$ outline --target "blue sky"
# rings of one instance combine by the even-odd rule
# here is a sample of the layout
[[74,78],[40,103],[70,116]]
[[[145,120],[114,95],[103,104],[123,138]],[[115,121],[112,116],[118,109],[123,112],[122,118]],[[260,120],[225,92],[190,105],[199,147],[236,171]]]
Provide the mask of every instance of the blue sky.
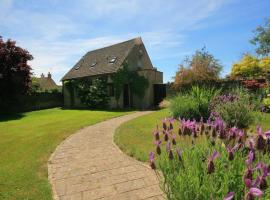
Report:
[[170,0],[55,0],[0,0],[0,34],[5,40],[9,38],[16,40],[17,44],[28,50],[35,58],[30,63],[33,69],[34,74],[38,76],[42,73],[52,72],[54,78],[58,83],[62,76],[88,51],[140,36],[143,40],[153,63],[159,70],[164,72],[164,82],[170,81],[185,57],[193,54],[195,50],[204,47],[218,59],[224,67],[222,75],[229,74],[232,63],[240,59],[243,53],[248,52],[254,53],[254,47],[249,42],[253,35],[252,30],[264,23],[265,18],[270,17],[270,0],[264,0]]

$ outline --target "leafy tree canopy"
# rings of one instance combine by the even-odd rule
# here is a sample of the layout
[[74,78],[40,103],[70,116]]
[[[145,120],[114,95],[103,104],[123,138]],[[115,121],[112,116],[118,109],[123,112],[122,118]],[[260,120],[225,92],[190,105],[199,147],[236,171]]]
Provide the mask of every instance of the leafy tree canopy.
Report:
[[268,71],[270,71],[270,57],[268,57],[258,58],[254,56],[249,54],[245,54],[242,58],[238,63],[234,63],[232,67],[231,75],[232,77],[245,78],[255,78],[265,76]]
[[31,92],[33,93],[37,92],[41,92],[42,90],[42,89],[39,82],[37,77],[31,77]]
[[254,30],[255,35],[253,39],[252,38],[251,43],[257,46],[256,53],[263,56],[268,56],[270,53],[270,18],[268,18],[265,23],[264,26],[260,26],[256,28],[255,32]]
[[0,89],[1,93],[0,98],[0,103],[7,102],[14,98],[18,94],[25,93],[29,92],[31,84],[31,67],[26,62],[33,59],[32,55],[26,50],[18,46],[16,46],[16,42],[10,40],[4,41],[0,35]]
[[182,87],[180,86],[192,84],[196,82],[206,81],[210,81],[219,79],[220,71],[221,73],[222,66],[217,59],[215,59],[213,55],[208,52],[204,47],[202,50],[197,50],[194,55],[190,58],[188,57],[184,62],[184,64],[181,64],[178,71],[176,72],[174,86],[177,88]]

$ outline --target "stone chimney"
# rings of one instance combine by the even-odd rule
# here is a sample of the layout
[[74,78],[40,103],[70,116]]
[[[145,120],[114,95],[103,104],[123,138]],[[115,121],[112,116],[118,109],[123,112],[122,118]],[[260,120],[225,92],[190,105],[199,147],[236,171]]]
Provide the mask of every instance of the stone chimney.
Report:
[[48,79],[51,79],[51,74],[52,73],[48,72]]

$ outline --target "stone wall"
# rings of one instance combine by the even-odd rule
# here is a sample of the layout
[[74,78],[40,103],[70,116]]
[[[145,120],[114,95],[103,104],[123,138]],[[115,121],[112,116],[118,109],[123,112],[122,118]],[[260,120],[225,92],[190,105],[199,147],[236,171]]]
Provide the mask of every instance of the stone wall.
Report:
[[52,108],[57,107],[62,107],[63,105],[63,98],[62,93],[53,93],[44,92],[40,93],[35,93],[28,95],[19,95],[15,98],[14,99],[9,101],[10,102],[0,102],[0,113],[14,113],[30,111],[37,110]]
[[163,83],[163,73],[158,71],[154,69],[144,69],[146,70],[142,70],[138,71],[138,74],[145,77],[148,80],[149,84],[149,85],[146,91],[145,90],[145,95],[143,99],[139,99],[139,98],[135,96],[133,100],[134,106],[134,107],[139,108],[145,109],[146,108],[152,107],[154,103],[154,84],[159,84]]

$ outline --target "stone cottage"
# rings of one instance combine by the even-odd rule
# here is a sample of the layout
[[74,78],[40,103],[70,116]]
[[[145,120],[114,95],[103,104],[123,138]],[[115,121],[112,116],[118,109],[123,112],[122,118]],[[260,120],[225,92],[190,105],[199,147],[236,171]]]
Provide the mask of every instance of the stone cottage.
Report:
[[42,73],[40,77],[41,78],[35,77],[33,77],[35,81],[36,81],[40,88],[40,89],[42,92],[52,90],[57,90],[61,91],[61,86],[58,86],[52,78],[52,76],[50,72],[49,71],[47,77]]
[[140,37],[99,49],[91,51],[85,54],[75,65],[62,79],[63,84],[64,106],[67,107],[81,107],[83,106],[74,90],[72,96],[69,89],[65,86],[64,82],[68,80],[74,79],[102,77],[106,76],[108,93],[110,97],[109,105],[112,109],[118,106],[114,95],[114,88],[112,80],[112,76],[122,67],[124,62],[127,63],[129,70],[135,70],[140,76],[144,76],[148,81],[149,85],[145,92],[144,98],[140,99],[131,93],[128,83],[123,85],[123,91],[118,102],[120,108],[130,107],[137,108],[147,108],[158,104],[166,94],[166,88],[163,84],[163,73],[154,68],[144,45]]

